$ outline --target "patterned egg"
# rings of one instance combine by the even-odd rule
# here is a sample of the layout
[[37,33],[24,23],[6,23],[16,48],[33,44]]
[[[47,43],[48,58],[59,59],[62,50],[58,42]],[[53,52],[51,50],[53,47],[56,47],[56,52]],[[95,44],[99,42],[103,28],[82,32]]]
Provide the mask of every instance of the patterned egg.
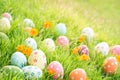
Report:
[[8,36],[4,33],[2,32],[0,32],[0,39],[5,40],[9,40]]
[[57,44],[64,47],[64,46],[68,46],[69,45],[69,41],[67,37],[65,36],[59,36],[57,39]]
[[6,18],[11,22],[12,21],[12,17],[11,14],[7,13],[3,13],[2,16]]
[[32,38],[27,38],[25,41],[26,45],[30,47],[34,50],[37,49],[37,45],[36,41]]
[[[23,80],[24,79],[24,75],[23,72],[19,67],[15,66],[4,66],[0,71],[0,78],[4,79],[10,77],[16,77],[17,80],[21,80],[22,79]],[[10,80],[10,79],[9,78],[9,80]]]
[[26,66],[22,68],[23,71],[26,79],[37,78],[41,78],[42,76],[42,70],[36,66]]
[[26,18],[25,20],[24,18],[24,26],[27,27],[35,27],[35,25],[31,19]]
[[102,42],[98,44],[97,44],[95,48],[95,53],[102,53],[103,55],[107,55],[109,51],[109,46],[106,42]]
[[50,38],[48,38],[44,40],[43,43],[45,47],[47,50],[48,51],[52,52],[55,51],[55,45],[54,41]]
[[47,70],[50,75],[52,75],[53,79],[55,80],[59,78],[60,79],[62,79],[64,75],[64,71],[62,66],[58,61],[54,61],[52,62],[48,65]]
[[65,35],[66,33],[66,28],[65,24],[61,23],[60,23],[56,25],[56,28],[59,33],[60,34]]
[[20,52],[16,52],[12,54],[11,59],[11,64],[17,66],[21,68],[25,66],[27,64],[27,60],[24,54]]
[[109,58],[105,59],[103,66],[103,68],[104,72],[110,74],[114,74],[116,71],[118,67],[118,62],[116,58],[114,57],[107,57]]
[[81,69],[82,68],[78,68],[76,69],[75,69],[72,71],[71,72],[69,75],[69,80],[87,80],[86,74],[85,70]]
[[85,45],[80,45],[79,48],[78,52],[80,56],[81,55],[84,54],[89,55],[89,50],[87,46]]
[[1,18],[0,21],[0,30],[1,32],[5,32],[9,30],[11,26],[9,20],[6,18]]
[[46,65],[46,61],[47,63],[46,58],[46,57],[43,51],[39,50],[34,50],[30,55],[28,59],[28,63],[31,65],[37,66],[41,69],[44,69]]
[[117,45],[113,46],[110,50],[110,52],[116,55],[120,55],[120,45]]

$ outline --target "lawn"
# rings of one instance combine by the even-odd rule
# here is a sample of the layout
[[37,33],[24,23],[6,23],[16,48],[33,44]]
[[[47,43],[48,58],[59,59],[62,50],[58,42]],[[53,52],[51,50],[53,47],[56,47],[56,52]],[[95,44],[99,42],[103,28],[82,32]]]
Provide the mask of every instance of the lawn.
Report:
[[[39,49],[43,50],[46,56],[47,60],[47,64],[48,64],[52,61],[58,60],[63,66],[64,70],[64,75],[63,80],[68,80],[69,78],[69,73],[74,69],[78,68],[82,68],[86,71],[87,75],[88,78],[92,80],[120,80],[120,67],[119,65],[118,69],[114,75],[105,75],[103,71],[102,70],[102,64],[106,57],[111,56],[111,55],[104,56],[100,55],[99,54],[95,56],[94,53],[94,47],[100,42],[106,42],[111,46],[118,44],[120,44],[119,35],[120,37],[120,5],[119,7],[120,0],[99,0],[101,1],[95,0],[18,0],[20,1],[12,0],[0,0],[0,15],[5,12],[9,12],[12,16],[13,17],[13,21],[11,25],[12,26],[10,30],[6,33],[8,36],[10,40],[9,42],[0,43],[0,69],[4,66],[12,64],[10,62],[11,55],[16,51],[16,47],[19,45],[24,43],[25,39],[29,37],[23,30],[24,26],[23,25],[23,19],[28,18],[32,19],[35,24],[35,26],[39,31],[39,35],[33,38],[36,40]],[[80,36],[82,29],[86,27],[92,27],[95,33],[95,37],[93,41],[88,44],[87,44],[89,48],[90,52],[90,58],[92,58],[88,61],[82,61],[78,60],[77,55],[73,55],[71,52],[73,48],[81,44],[82,43],[78,43],[78,40]],[[55,51],[54,53],[50,53],[43,48],[41,44],[44,39],[49,38],[53,38],[54,42],[57,39],[58,35],[55,30],[55,28],[56,24],[61,23],[59,22],[65,23],[67,27],[67,32],[66,36],[70,39],[70,44],[69,48],[62,48],[58,46],[57,46]],[[48,74],[46,68],[43,71],[43,75],[41,79],[42,80],[52,80],[52,78]],[[43,23],[46,21],[50,21],[52,22],[52,26],[51,28],[46,30],[43,28]],[[0,80],[18,80],[18,79],[10,77],[9,78],[1,79]]]

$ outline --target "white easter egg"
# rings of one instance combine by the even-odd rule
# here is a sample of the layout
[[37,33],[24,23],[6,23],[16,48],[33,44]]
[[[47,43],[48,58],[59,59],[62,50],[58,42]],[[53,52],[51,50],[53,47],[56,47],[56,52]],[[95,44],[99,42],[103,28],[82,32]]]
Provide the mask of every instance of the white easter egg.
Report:
[[35,27],[35,25],[31,19],[26,18],[25,20],[24,18],[24,26],[27,27]]
[[2,16],[3,17],[7,18],[10,22],[12,21],[12,17],[10,13],[3,13]]
[[56,25],[56,28],[59,33],[60,34],[65,35],[67,31],[66,29],[66,25],[64,23],[60,23]]

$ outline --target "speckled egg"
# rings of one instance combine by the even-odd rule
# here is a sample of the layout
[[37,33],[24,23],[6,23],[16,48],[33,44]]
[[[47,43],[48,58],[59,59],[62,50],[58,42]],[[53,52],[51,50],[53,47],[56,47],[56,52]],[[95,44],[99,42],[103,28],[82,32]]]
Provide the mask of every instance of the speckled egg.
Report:
[[39,50],[34,50],[30,55],[28,59],[28,62],[30,65],[37,66],[41,69],[44,69],[46,65],[47,61],[46,62],[46,57],[43,51]]
[[12,17],[10,13],[3,13],[2,16],[3,17],[7,18],[10,22],[12,21]]
[[20,52],[16,52],[12,54],[11,59],[11,64],[17,66],[21,68],[25,66],[27,64],[27,60],[24,54]]
[[67,31],[66,28],[65,24],[61,23],[60,23],[56,25],[56,28],[59,33],[60,34],[65,35]]
[[85,45],[81,45],[77,48],[79,48],[78,52],[80,56],[81,55],[84,54],[89,55],[89,50],[87,46]]
[[0,30],[1,32],[5,32],[9,30],[11,26],[9,20],[6,18],[1,18],[0,21]]
[[37,78],[41,78],[42,76],[42,70],[36,66],[26,66],[22,68],[23,71],[26,79],[30,79],[35,78],[33,79]]
[[52,52],[55,51],[55,45],[54,41],[50,38],[48,38],[44,40],[43,43],[43,44],[47,50],[48,51]]
[[25,20],[24,18],[24,26],[27,27],[35,27],[35,25],[31,19],[26,18]]
[[98,44],[97,44],[95,48],[95,53],[102,53],[103,55],[107,55],[109,51],[109,46],[106,42],[102,42]]
[[116,58],[114,57],[107,57],[109,58],[105,59],[103,66],[103,71],[108,74],[114,74],[116,71],[118,67],[118,62]]
[[85,70],[84,70],[80,68],[76,68],[78,69],[74,69],[74,70],[70,72],[69,76],[69,80],[86,80],[87,79]]
[[32,38],[27,38],[25,41],[26,45],[30,47],[34,50],[37,49],[37,45],[36,41]]
[[116,45],[114,46],[110,49],[110,52],[115,55],[120,55],[120,45]]
[[54,80],[58,79],[62,79],[64,75],[64,71],[62,66],[58,61],[54,61],[52,62],[48,65],[47,70],[50,75],[52,75],[52,76]]
[[0,32],[0,39],[3,40],[9,40],[8,36],[4,33],[2,32]]
[[24,76],[23,72],[19,67],[15,66],[4,66],[0,71],[0,78],[12,77],[16,77],[18,80],[22,79],[23,80]]
[[69,41],[67,37],[65,36],[59,36],[57,39],[57,44],[64,47],[65,46],[69,46]]

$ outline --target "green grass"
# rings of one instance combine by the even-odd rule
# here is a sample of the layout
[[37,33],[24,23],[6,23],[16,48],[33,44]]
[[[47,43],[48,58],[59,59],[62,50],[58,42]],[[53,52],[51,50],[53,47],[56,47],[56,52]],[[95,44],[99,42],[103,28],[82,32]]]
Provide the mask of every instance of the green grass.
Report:
[[[118,0],[99,0],[101,1],[95,0],[18,0],[20,1],[12,0],[0,0],[0,14],[7,12],[11,13],[13,17],[13,21],[11,25],[13,27],[5,34],[7,34],[10,40],[9,42],[1,42],[0,45],[0,68],[1,68],[6,65],[10,65],[10,59],[11,55],[15,52],[17,45],[22,44],[23,44],[26,38],[29,37],[23,30],[23,22],[24,18],[28,18],[32,19],[35,24],[36,27],[39,31],[39,36],[38,36],[34,38],[37,42],[38,46],[38,48],[44,51],[47,57],[47,63],[48,65],[51,61],[58,60],[63,66],[65,74],[64,79],[64,80],[68,80],[69,74],[73,69],[77,68],[81,68],[85,69],[88,78],[92,80],[120,80],[120,66],[117,71],[113,76],[105,75],[102,71],[102,66],[104,59],[109,56],[104,57],[100,55],[94,56],[94,50],[93,50],[96,44],[100,42],[105,41],[111,46],[116,44],[120,44],[119,35],[120,37],[120,7],[119,5],[120,1]],[[88,45],[90,50],[90,54],[91,60],[89,61],[80,61],[78,60],[76,55],[72,55],[71,52],[72,48],[78,45],[80,45],[80,43],[76,43],[81,33],[81,30],[85,27],[89,26],[93,28],[96,36],[93,42],[92,42]],[[62,22],[66,24],[67,28],[67,32],[66,36],[69,38],[70,42],[70,46],[69,50],[68,48],[62,49],[64,48],[57,47],[55,53],[51,54],[43,49],[41,45],[42,40],[49,37],[54,39],[55,41],[58,36],[58,35],[55,30],[55,25],[60,22]],[[43,22],[45,22],[46,21],[51,21],[53,24],[52,28],[47,30],[43,29]],[[40,79],[43,80],[51,80],[51,78],[47,73],[46,69],[44,69],[43,72],[44,73],[42,78]],[[14,77],[15,78],[9,77],[11,78],[0,79],[1,80],[18,80]]]

